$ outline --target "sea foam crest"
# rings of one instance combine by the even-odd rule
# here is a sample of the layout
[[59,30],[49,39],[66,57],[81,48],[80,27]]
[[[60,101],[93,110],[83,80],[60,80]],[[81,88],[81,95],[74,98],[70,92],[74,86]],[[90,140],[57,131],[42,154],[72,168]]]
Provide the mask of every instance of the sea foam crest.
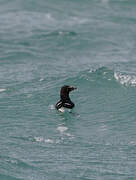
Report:
[[53,140],[51,139],[46,139],[42,137],[34,137],[34,140],[37,142],[42,142],[49,143],[53,143]]
[[3,92],[7,90],[2,88],[1,87],[0,92]]
[[92,69],[88,71],[83,72],[81,76],[81,78],[82,78],[88,81],[93,81],[95,82],[101,80],[99,81],[105,80],[110,81],[114,79],[114,74],[113,70],[109,69],[106,67],[101,67],[97,69]]
[[68,128],[64,126],[60,126],[56,128],[58,129],[57,130],[61,133],[63,133],[63,132],[68,130]]
[[128,85],[135,86],[136,86],[136,75],[120,74],[122,73],[116,72],[114,73],[114,77],[119,83],[120,81],[120,84],[128,86]]
[[136,85],[136,76],[135,74],[131,74],[119,72],[114,71],[111,69],[106,68],[108,67],[102,67],[100,68],[99,68],[95,70],[89,71],[89,75],[88,73],[83,74],[83,76],[86,80],[90,81],[99,82],[99,81],[103,83],[104,83],[104,80],[113,82],[117,81],[118,82],[123,85],[128,86],[130,86],[135,87]]

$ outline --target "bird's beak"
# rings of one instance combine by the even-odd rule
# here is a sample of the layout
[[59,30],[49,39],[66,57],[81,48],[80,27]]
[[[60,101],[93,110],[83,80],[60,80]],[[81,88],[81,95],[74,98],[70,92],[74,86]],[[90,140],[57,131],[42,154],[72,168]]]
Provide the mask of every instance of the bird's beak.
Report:
[[69,87],[70,91],[76,90],[77,88],[73,86],[71,86]]

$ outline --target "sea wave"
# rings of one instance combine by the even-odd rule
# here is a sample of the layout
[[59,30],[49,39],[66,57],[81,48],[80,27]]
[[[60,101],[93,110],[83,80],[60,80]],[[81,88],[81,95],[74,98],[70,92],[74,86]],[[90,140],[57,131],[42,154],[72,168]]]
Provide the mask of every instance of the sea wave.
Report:
[[0,179],[3,180],[24,180],[22,178],[18,178],[14,176],[8,175],[7,175],[0,173]]
[[71,78],[66,81],[71,82],[73,81],[74,83],[75,84],[80,86],[81,82],[82,84],[86,84],[89,83],[89,86],[93,86],[93,85],[97,86],[98,85],[102,87],[105,86],[105,87],[110,85],[111,87],[114,86],[122,85],[126,86],[135,87],[136,85],[136,75],[134,74],[125,73],[121,72],[105,67],[99,67],[101,68],[93,69],[89,69],[81,72],[73,78]]
[[[45,13],[33,12],[21,11],[17,12],[19,11],[15,12],[10,12],[2,15],[1,14],[0,21],[3,26],[2,26],[1,30],[5,30],[10,28],[11,30],[13,27],[14,31],[16,29],[20,31],[24,30],[27,31],[31,30],[35,27],[36,28],[40,28],[46,26],[44,25],[49,25],[50,27],[56,22],[55,20],[50,13]],[[14,28],[17,27],[19,28]]]
[[136,75],[127,74],[125,73],[115,72],[114,74],[114,78],[121,84],[127,86],[129,86],[136,87]]

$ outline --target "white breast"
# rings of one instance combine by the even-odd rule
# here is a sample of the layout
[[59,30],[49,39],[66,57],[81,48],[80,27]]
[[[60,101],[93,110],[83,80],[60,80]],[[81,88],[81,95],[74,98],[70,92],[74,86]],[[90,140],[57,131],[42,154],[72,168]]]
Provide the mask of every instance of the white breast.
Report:
[[65,111],[64,107],[62,107],[58,109],[59,112],[64,113]]

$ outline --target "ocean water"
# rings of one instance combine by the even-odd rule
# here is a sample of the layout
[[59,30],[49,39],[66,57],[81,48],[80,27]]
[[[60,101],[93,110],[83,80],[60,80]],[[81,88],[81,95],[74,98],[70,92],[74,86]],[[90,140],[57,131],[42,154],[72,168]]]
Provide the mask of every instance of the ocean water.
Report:
[[[23,0],[1,0],[0,3],[0,180],[112,180],[136,180],[136,0],[60,0],[31,0],[27,1]],[[76,105],[72,113],[67,112],[63,113],[56,112],[55,105],[59,98],[60,87],[67,84],[76,86],[78,90],[70,94],[71,99]]]

